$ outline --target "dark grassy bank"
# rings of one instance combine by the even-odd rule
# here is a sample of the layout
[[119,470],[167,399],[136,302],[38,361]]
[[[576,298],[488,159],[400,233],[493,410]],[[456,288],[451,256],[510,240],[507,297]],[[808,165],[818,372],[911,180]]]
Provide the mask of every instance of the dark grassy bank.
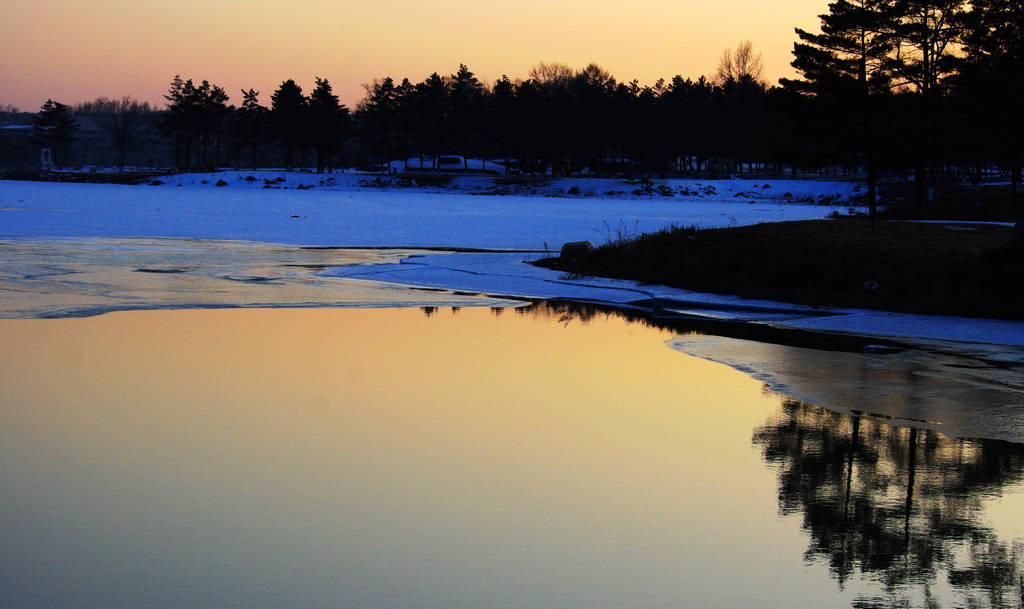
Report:
[[78,171],[42,171],[35,169],[11,169],[0,175],[4,179],[17,180],[77,183],[96,183],[134,185],[148,183],[155,179],[168,175],[168,171],[110,171],[100,172]]
[[867,218],[845,218],[841,219],[763,224],[745,227],[709,230],[675,229],[608,244],[576,262],[559,258],[541,260],[538,264],[571,273],[630,279],[700,291],[825,306],[853,307],[905,312],[1024,320],[1024,251],[1008,247],[1013,231],[1011,227],[946,223],[881,222],[873,233]]

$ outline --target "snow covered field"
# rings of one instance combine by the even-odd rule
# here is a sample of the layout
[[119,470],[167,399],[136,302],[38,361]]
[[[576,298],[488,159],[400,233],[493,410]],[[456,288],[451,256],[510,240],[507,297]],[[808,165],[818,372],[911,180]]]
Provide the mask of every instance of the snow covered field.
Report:
[[[158,185],[131,186],[0,181],[0,239],[58,241],[68,238],[155,238],[235,240],[273,244],[348,247],[358,246],[479,248],[521,253],[419,254],[374,265],[334,266],[317,273],[317,279],[342,278],[451,290],[539,298],[568,298],[623,304],[655,297],[672,302],[661,305],[678,313],[695,317],[732,319],[825,331],[972,343],[983,352],[989,344],[1024,348],[1024,323],[917,316],[846,310],[824,311],[777,303],[744,302],[738,299],[620,281],[570,277],[522,263],[573,240],[605,241],[672,226],[717,227],[825,217],[846,210],[857,186],[842,182],[729,180],[669,180],[646,185],[603,179],[571,179],[505,185],[487,177],[459,177],[438,188],[410,188],[403,179],[348,172],[326,176],[304,173],[237,171],[171,176]],[[15,271],[4,275],[7,289],[25,290]],[[304,304],[345,304],[345,298],[322,300],[322,295]],[[47,266],[47,255],[61,256],[52,246],[32,264]],[[794,202],[822,200],[836,202],[832,206]],[[171,258],[181,242],[160,251]],[[394,302],[412,303],[407,295],[395,294]]]
[[[138,186],[0,181],[0,238],[45,237],[159,237],[229,239],[323,246],[424,246],[529,250],[558,249],[564,241],[589,240],[597,244],[618,236],[658,230],[671,225],[713,227],[826,217],[835,211],[846,212],[849,206],[833,205],[788,204],[791,199],[815,200],[817,189],[833,199],[845,199],[854,193],[852,183],[781,182],[764,189],[764,183],[741,180],[710,181],[671,181],[667,186],[698,194],[666,196],[628,194],[633,185],[611,180],[560,180],[543,186],[529,185],[519,194],[485,196],[494,182],[491,178],[460,178],[444,189],[421,189],[359,185],[376,182],[376,177],[352,173],[321,176],[311,173],[243,172],[174,176],[159,186]],[[562,196],[575,185],[584,195]],[[228,185],[214,186],[219,179]],[[588,193],[621,192],[613,195]]]

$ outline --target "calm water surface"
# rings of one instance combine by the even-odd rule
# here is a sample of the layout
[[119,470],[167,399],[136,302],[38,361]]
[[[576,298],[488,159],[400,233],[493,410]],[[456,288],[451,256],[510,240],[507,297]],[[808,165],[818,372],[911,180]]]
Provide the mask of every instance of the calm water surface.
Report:
[[309,309],[122,312],[84,319],[0,320],[0,553],[0,607],[343,607],[362,608],[485,607],[760,607],[1021,606],[1024,445],[954,438],[865,415],[839,414],[768,393],[759,382],[726,366],[672,351],[665,343],[676,335],[608,315],[584,321],[544,307],[525,309]]

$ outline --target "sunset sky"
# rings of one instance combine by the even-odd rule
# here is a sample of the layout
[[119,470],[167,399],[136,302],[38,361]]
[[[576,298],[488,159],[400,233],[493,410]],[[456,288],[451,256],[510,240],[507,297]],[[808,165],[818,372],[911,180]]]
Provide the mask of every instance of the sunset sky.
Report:
[[363,84],[386,75],[420,81],[431,72],[453,74],[461,61],[488,83],[504,74],[521,79],[537,62],[561,62],[577,68],[595,61],[623,82],[636,78],[644,85],[677,74],[694,77],[713,73],[723,50],[747,38],[764,57],[765,75],[770,82],[788,74],[795,28],[816,29],[819,14],[827,10],[827,0],[791,0],[782,4],[757,0],[590,0],[583,2],[540,0],[434,0],[351,0],[345,3],[311,0],[280,2],[229,0],[152,0],[144,3],[121,0],[4,0],[0,5],[0,102],[34,112],[48,97],[67,103],[127,95],[162,105],[162,97],[175,73],[198,81],[206,79],[225,88],[234,103],[240,103],[240,88],[256,88],[267,106],[272,92],[284,79],[294,78],[308,93],[315,75],[328,78],[344,103],[353,106],[363,97]]

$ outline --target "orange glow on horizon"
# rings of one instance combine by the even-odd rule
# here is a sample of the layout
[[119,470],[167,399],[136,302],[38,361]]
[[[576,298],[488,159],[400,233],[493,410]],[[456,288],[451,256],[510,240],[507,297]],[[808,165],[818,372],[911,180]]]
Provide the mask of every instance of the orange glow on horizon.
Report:
[[313,0],[285,3],[226,1],[206,4],[190,0],[133,3],[117,0],[36,2],[8,0],[0,10],[0,102],[34,112],[48,97],[70,104],[106,96],[130,95],[162,107],[167,86],[175,74],[222,85],[237,105],[243,88],[257,88],[265,105],[280,82],[292,77],[308,92],[315,75],[328,78],[344,103],[353,108],[363,96],[363,84],[384,76],[420,81],[430,73],[453,74],[461,61],[488,83],[502,77],[523,78],[538,61],[563,63],[579,68],[595,61],[621,81],[638,79],[643,85],[678,75],[694,78],[713,73],[723,50],[749,38],[764,58],[768,82],[793,73],[789,65],[795,27],[814,29],[827,6],[826,0],[800,0],[783,4],[730,0],[713,3],[671,0],[639,0],[628,7],[610,0],[560,4],[533,0],[513,0],[501,4],[451,0],[428,3],[405,0],[354,1],[343,5]]

